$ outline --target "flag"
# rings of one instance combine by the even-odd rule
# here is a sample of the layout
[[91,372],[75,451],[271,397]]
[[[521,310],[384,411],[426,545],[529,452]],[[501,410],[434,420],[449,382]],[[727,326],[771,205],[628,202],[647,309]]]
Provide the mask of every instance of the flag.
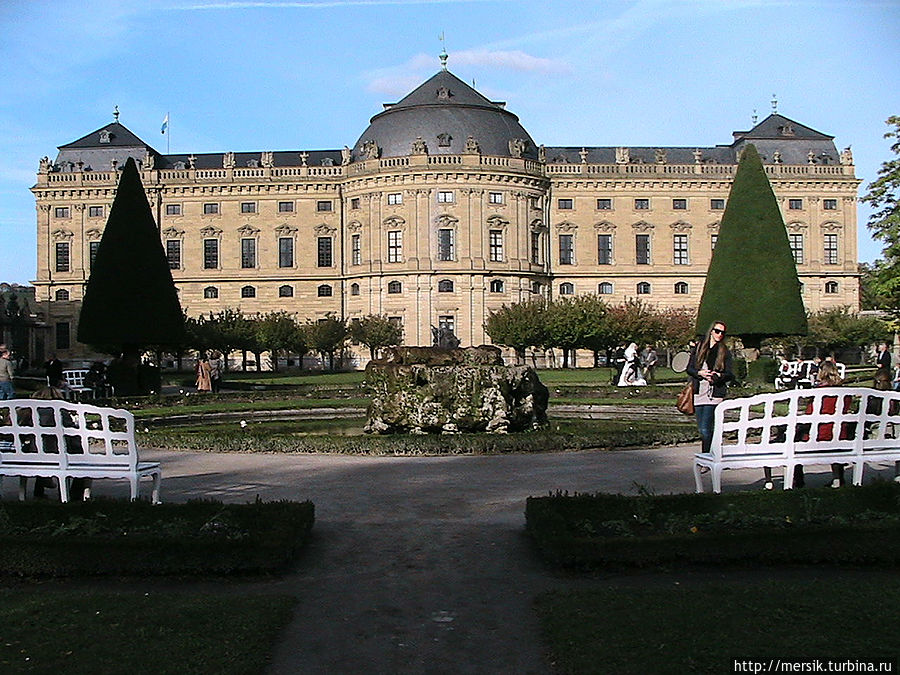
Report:
[[161,130],[161,134],[165,134],[167,130],[169,122],[169,114],[167,113],[162,123]]

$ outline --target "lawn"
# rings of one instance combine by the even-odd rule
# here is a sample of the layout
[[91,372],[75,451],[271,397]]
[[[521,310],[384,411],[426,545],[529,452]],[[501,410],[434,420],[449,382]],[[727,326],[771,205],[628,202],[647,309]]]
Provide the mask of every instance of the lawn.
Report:
[[265,672],[275,640],[291,617],[294,598],[283,595],[253,595],[226,590],[215,593],[141,591],[69,590],[33,586],[0,590],[0,626],[4,627],[0,647],[0,670],[7,674],[19,673],[85,675],[128,673],[135,675],[181,675],[215,673],[219,675],[249,675]]

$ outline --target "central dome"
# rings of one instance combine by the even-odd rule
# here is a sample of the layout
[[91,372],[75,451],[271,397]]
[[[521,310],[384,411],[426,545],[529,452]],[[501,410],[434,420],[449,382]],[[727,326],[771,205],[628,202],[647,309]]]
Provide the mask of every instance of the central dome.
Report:
[[352,159],[357,162],[376,157],[397,157],[423,153],[412,150],[420,138],[430,155],[443,154],[464,154],[469,137],[476,141],[480,154],[496,156],[518,156],[536,159],[537,150],[533,141],[516,116],[504,108],[504,104],[492,102],[448,71],[442,70],[418,87],[397,103],[386,106],[386,110],[371,118],[369,126],[356,143],[352,152]]

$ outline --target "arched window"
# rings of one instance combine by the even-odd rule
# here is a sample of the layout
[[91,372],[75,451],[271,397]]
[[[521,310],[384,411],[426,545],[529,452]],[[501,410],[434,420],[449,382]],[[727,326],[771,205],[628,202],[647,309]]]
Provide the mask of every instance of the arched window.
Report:
[[279,287],[279,291],[278,293],[279,297],[294,297],[294,290],[293,286],[289,285],[283,285]]
[[500,293],[504,292],[504,284],[503,280],[498,279],[494,279],[490,281],[490,292],[495,293]]
[[560,284],[559,291],[560,295],[574,295],[574,285],[567,282]]
[[826,281],[824,288],[824,292],[827,294],[838,294],[838,282],[834,281]]
[[598,285],[598,294],[604,295],[613,293],[613,284],[609,282],[603,282]]
[[256,290],[254,286],[248,286],[241,287],[241,298],[256,298]]
[[685,282],[677,282],[674,286],[674,294],[689,294],[689,285]]
[[326,284],[318,285],[317,292],[318,297],[331,297],[333,294],[333,290],[331,286]]
[[219,297],[219,293],[218,288],[213,286],[209,286],[204,289],[204,299],[216,299]]
[[70,297],[69,291],[64,289],[58,289],[55,294],[55,301],[69,301]]
[[387,292],[390,294],[398,294],[402,292],[402,286],[401,282],[395,280],[389,282],[387,286]]
[[454,284],[452,280],[445,279],[438,281],[438,292],[454,292]]
[[358,283],[353,283],[351,286],[351,295],[354,296],[358,296],[360,293],[360,287]]
[[637,295],[646,295],[651,293],[651,287],[650,283],[646,282],[641,282],[637,284]]

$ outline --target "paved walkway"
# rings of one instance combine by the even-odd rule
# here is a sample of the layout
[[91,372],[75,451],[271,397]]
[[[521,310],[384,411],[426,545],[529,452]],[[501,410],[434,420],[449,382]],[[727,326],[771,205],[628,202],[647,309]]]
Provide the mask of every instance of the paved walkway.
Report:
[[[275,580],[253,583],[255,589],[293,594],[299,599],[295,617],[283,635],[271,667],[271,673],[399,673],[548,673],[551,667],[545,656],[532,603],[538,593],[575,582],[558,578],[541,566],[524,535],[524,499],[553,491],[634,493],[639,485],[657,493],[693,491],[690,457],[697,446],[684,446],[615,452],[587,451],[552,454],[461,457],[383,458],[344,456],[189,453],[148,451],[141,455],[164,464],[163,500],[214,498],[229,502],[282,499],[311,500],[317,505],[314,537],[298,563],[296,572]],[[761,486],[761,475],[748,470],[727,475],[725,488],[747,487],[752,480]],[[96,495],[127,496],[125,483],[95,482]],[[6,481],[3,498],[14,498],[14,481]],[[828,467],[824,473],[811,476],[807,484],[825,483]]]

